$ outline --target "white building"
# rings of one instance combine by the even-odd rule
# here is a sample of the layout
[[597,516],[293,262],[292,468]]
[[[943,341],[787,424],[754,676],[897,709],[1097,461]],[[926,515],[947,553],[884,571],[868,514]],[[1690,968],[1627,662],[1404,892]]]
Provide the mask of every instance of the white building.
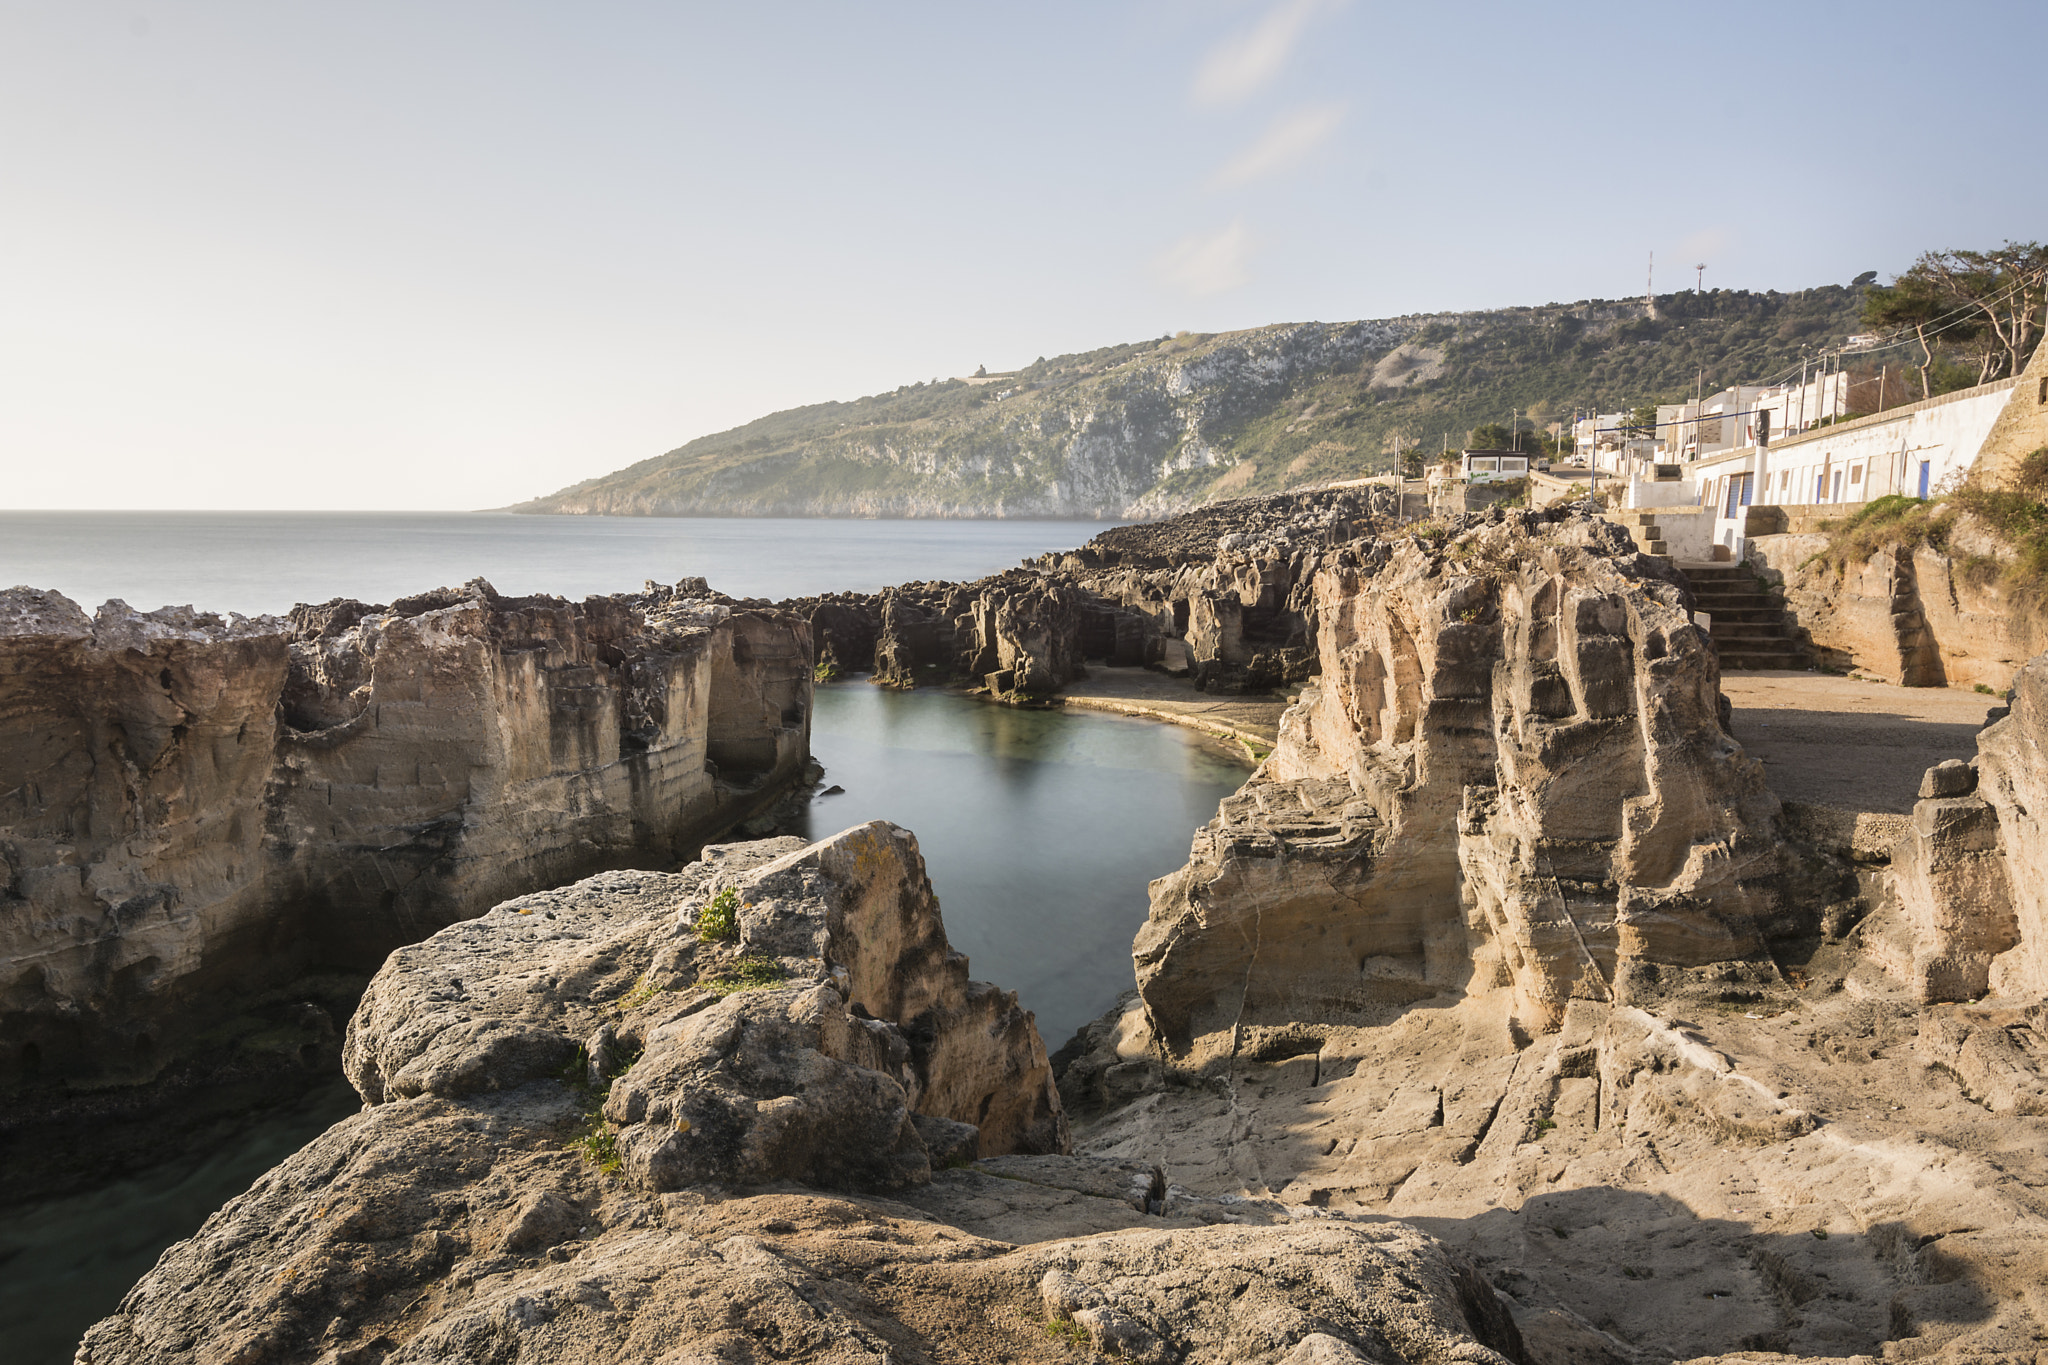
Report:
[[1770,386],[1736,385],[1692,403],[1659,405],[1657,429],[1673,459],[1689,462],[1753,445],[1762,413],[1768,413],[1772,441],[1803,432],[1822,421],[1837,417],[1846,410],[1849,382],[1846,373],[1833,372],[1798,382]]
[[1779,439],[1775,437],[1760,451],[1753,443],[1704,456],[1685,467],[1696,504],[1715,511],[1714,542],[1740,557],[1748,507],[1761,504],[1789,508],[1858,504],[1895,493],[1924,498],[1953,486],[1969,469],[2018,382],[2007,379]]

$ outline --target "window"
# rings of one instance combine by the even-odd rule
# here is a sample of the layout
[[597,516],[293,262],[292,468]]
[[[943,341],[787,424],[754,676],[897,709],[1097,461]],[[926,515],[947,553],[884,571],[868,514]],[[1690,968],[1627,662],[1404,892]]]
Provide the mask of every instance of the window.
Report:
[[1826,499],[1826,474],[1824,469],[1816,475],[1814,503],[1824,503]]
[[1864,468],[1861,464],[1851,468],[1849,482],[1853,487],[1861,484],[1863,478]]

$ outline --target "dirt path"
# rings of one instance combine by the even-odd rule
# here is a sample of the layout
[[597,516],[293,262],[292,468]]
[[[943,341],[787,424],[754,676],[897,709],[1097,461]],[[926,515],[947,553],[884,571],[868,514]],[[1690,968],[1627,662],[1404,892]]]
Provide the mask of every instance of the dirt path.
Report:
[[1721,686],[1732,705],[1735,735],[1747,751],[1767,764],[1768,785],[1782,799],[1831,805],[1848,810],[1910,813],[1924,770],[1945,759],[1974,757],[1976,736],[1989,709],[2003,699],[1960,689],[1905,688],[1807,672],[1761,671],[1724,673]]

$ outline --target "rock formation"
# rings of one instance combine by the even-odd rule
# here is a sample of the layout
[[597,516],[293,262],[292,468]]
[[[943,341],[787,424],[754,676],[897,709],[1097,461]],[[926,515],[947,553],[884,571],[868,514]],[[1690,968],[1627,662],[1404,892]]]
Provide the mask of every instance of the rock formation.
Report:
[[1310,579],[1323,551],[1393,522],[1399,499],[1390,487],[1376,486],[1224,502],[1163,522],[1113,528],[1072,553],[1050,555],[973,584],[913,583],[872,595],[842,594],[781,604],[809,618],[822,664],[832,673],[869,672],[882,685],[908,687],[930,682],[970,684],[1000,698],[1043,697],[1084,676],[1087,659],[1117,666],[1157,665],[1186,670],[1205,691],[1257,693],[1303,681],[1316,670],[1314,608]]
[[2006,709],[1980,733],[1976,762],[1948,761],[1928,771],[1905,838],[1895,858],[1898,898],[1864,933],[1871,950],[1925,1002],[1971,1001],[1990,996],[2019,1001],[2039,1000],[2048,990],[2048,832],[2041,820],[2048,798],[2048,656],[2043,654],[2018,671]]
[[388,951],[513,895],[611,866],[671,863],[781,791],[807,762],[810,663],[807,627],[784,612],[739,610],[669,588],[585,601],[501,597],[481,581],[383,606],[337,601],[279,618],[226,620],[180,607],[142,614],[114,601],[92,618],[58,594],[19,589],[0,595],[0,1038],[0,1067],[13,1082],[137,1081],[155,1075],[223,1014],[314,968],[373,969]]
[[1779,913],[1776,802],[1718,721],[1718,669],[1677,585],[1660,577],[1612,524],[1579,514],[1495,512],[1447,538],[1370,541],[1333,553],[1313,578],[1321,673],[1284,720],[1280,745],[1198,838],[1190,865],[1154,886],[1152,917],[1134,948],[1146,1014],[1171,1054],[1238,1045],[1252,1026],[1307,1021],[1449,993],[1509,987],[1521,1027],[1547,1033],[1572,998],[1633,1001],[1703,972],[1722,981],[1773,971],[1767,941]]
[[1782,591],[1789,612],[1817,659],[1831,668],[1852,669],[1904,686],[1982,686],[2003,692],[2022,663],[2048,647],[2048,623],[2035,606],[1973,568],[1973,563],[2008,560],[2014,551],[1973,517],[1960,516],[1944,549],[1927,545],[1880,550],[1865,560],[1837,568],[1824,559],[1831,537],[1821,533],[1779,534],[1750,537],[1747,554],[1759,574]]
[[2043,715],[2048,715],[2048,657],[2023,669],[2008,714],[1982,732],[1977,762],[1937,766],[1890,866],[1861,821],[1788,820],[1721,723],[1714,656],[1679,590],[1602,522],[1510,511],[1328,553],[1314,576],[1321,672],[1284,719],[1281,744],[1196,840],[1189,865],[1154,884],[1152,915],[1134,947],[1139,988],[1055,1055],[1081,1155],[1159,1169],[1164,1201],[1232,1197],[1409,1221],[1468,1255],[1507,1302],[1531,1359],[1562,1364],[1704,1358],[2032,1359],[2048,1334],[2048,1208],[2039,1116],[2048,1112],[2048,1015],[2041,1004]]
[[[1514,1322],[1470,1267],[1411,1228],[1296,1216],[1276,1204],[1153,1195],[1154,1173],[1072,1158],[1042,1044],[1014,998],[965,980],[965,961],[949,950],[912,836],[877,822],[807,848],[790,839],[715,848],[681,874],[611,872],[566,889],[517,899],[392,955],[350,1028],[349,1071],[369,1105],[267,1175],[166,1257],[81,1344],[80,1362],[450,1362],[1069,1358],[1074,1346],[1133,1361],[1527,1363]],[[976,1144],[993,1159],[935,1174],[937,1152],[971,1157]],[[731,940],[715,937],[719,905],[735,906]]]

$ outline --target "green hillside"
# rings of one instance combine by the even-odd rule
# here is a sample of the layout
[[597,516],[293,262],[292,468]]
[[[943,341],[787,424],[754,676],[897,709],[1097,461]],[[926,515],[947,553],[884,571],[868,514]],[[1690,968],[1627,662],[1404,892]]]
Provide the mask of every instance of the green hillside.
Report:
[[1797,372],[1801,357],[1840,343],[1857,327],[1862,290],[1831,286],[1788,294],[1719,290],[1658,296],[1656,321],[1635,301],[1598,301],[1338,324],[1286,324],[1226,334],[1172,337],[1040,360],[1024,370],[979,381],[955,379],[777,413],[515,508],[520,511],[655,515],[1148,516],[1210,500],[1386,471],[1396,447],[1457,448],[1479,424],[1508,422],[1512,409],[1550,421],[1581,409],[1611,411],[1691,396],[1703,372],[1706,390]]

